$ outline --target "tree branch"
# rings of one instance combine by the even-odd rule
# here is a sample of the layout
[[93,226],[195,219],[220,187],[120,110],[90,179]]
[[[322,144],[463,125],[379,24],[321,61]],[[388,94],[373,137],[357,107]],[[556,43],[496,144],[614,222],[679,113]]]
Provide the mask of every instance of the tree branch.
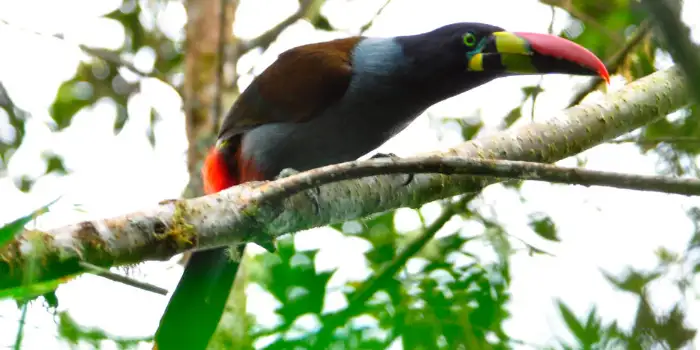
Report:
[[[239,185],[213,195],[164,203],[157,207],[109,219],[82,222],[46,231],[27,231],[0,251],[0,288],[18,287],[26,280],[37,282],[51,280],[81,272],[80,260],[99,266],[112,266],[137,263],[147,260],[162,260],[187,250],[220,247],[247,242],[263,242],[279,235],[357,218],[373,213],[404,207],[416,207],[431,201],[464,193],[474,193],[493,181],[478,176],[419,174],[406,186],[406,175],[385,175],[338,182],[282,198],[275,194],[276,188],[290,185],[307,175],[301,174],[270,182],[256,182]],[[427,156],[458,157],[464,159],[505,159],[548,163],[576,154],[602,142],[619,136],[686,106],[689,101],[684,78],[676,68],[658,72],[629,84],[626,88],[607,95],[605,99],[595,105],[577,106],[564,111],[548,121],[529,124],[470,141],[443,153],[432,153]],[[37,258],[40,263],[35,276],[25,276],[24,264]],[[250,236],[256,232],[265,236]]]
[[259,46],[262,50],[266,50],[277,38],[280,34],[290,26],[308,15],[314,8],[321,5],[324,0],[299,0],[299,8],[295,13],[278,24],[274,27],[257,37],[249,40],[240,42],[238,50],[241,55]]
[[680,17],[681,3],[677,0],[642,0],[642,4],[647,8],[650,15],[655,19],[658,29],[667,44],[670,53],[674,61],[678,64],[689,79],[689,87],[694,93],[696,101],[700,101],[700,56],[698,53],[698,48],[690,41],[689,36],[690,32],[686,25],[681,22]]
[[568,168],[539,163],[519,161],[481,159],[477,158],[465,158],[437,155],[431,155],[399,159],[374,159],[366,161],[356,161],[337,164],[311,170],[284,181],[279,181],[258,200],[265,202],[281,200],[294,194],[335,182],[371,176],[394,174],[430,174],[463,175],[491,177],[495,179],[483,179],[489,183],[512,179],[541,181],[564,184],[591,186],[596,185],[616,188],[686,195],[700,195],[700,179],[690,178],[676,178],[661,176],[650,176],[589,170],[580,168]]
[[112,272],[107,269],[84,262],[80,262],[81,267],[85,268],[89,272],[98,276],[120,283],[146,291],[162,295],[167,295],[168,291],[166,289],[144,282],[138,281],[129,277],[118,274]]

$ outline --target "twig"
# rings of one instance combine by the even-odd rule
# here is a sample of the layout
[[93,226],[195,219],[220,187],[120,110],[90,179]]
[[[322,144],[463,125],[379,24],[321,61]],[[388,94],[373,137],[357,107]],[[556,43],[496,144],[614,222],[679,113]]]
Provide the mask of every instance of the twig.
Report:
[[269,30],[254,39],[239,42],[239,49],[240,54],[245,53],[254,48],[259,47],[266,50],[279,35],[290,26],[307,15],[305,14],[309,11],[316,0],[300,0],[298,10],[293,14]]
[[158,73],[156,69],[151,73],[146,72],[139,69],[131,62],[125,59],[118,53],[114,51],[102,49],[92,48],[82,44],[78,44],[78,47],[84,52],[89,55],[128,69],[132,72],[139,76],[143,78],[154,77],[154,74]]
[[699,49],[689,40],[689,29],[678,17],[680,13],[680,3],[676,0],[642,0],[642,4],[646,7],[651,16],[655,19],[658,28],[666,42],[670,53],[674,61],[678,63],[688,78],[689,82],[689,88],[693,91],[697,101],[700,101],[700,56],[697,51]]
[[565,184],[590,186],[594,185],[625,189],[659,192],[686,195],[700,195],[700,179],[690,178],[677,178],[608,172],[576,168],[566,168],[548,164],[519,161],[433,156],[422,156],[399,159],[375,159],[342,163],[319,168],[275,181],[270,183],[269,187],[262,196],[258,198],[259,203],[279,200],[299,192],[335,182],[370,176],[405,173],[409,174],[434,173],[457,175],[456,174],[484,177],[493,177],[499,180],[512,179],[542,181]]
[[343,310],[325,315],[321,322],[324,326],[318,333],[316,342],[314,347],[319,349],[328,348],[330,338],[336,328],[340,326],[349,318],[361,310],[363,305],[389,280],[394,277],[399,270],[404,266],[409,259],[419,252],[456,213],[478,194],[471,194],[461,198],[455,203],[451,203],[443,207],[443,211],[437,219],[429,226],[425,228],[423,233],[406,246],[399,255],[372,278],[364,282],[351,296],[347,307]]
[[[652,27],[650,22],[648,20],[644,20],[637,29],[632,37],[627,41],[623,47],[606,61],[606,65],[607,69],[611,75],[615,74],[625,61],[625,60],[635,47],[640,44],[650,31]],[[596,89],[603,81],[603,79],[599,77],[595,77],[590,79],[589,83],[580,90],[572,99],[568,107],[571,107],[580,103],[585,97]]]
[[25,326],[28,307],[28,302],[25,301],[22,305],[22,311],[21,316],[19,321],[19,325],[14,346],[14,350],[19,350],[22,348],[21,345],[23,339],[24,333],[24,326]]
[[114,273],[108,270],[98,266],[82,261],[78,264],[89,272],[101,277],[117,282],[137,288],[146,291],[162,295],[167,295],[168,291],[165,289],[145,282],[141,282],[125,276]]
[[227,58],[225,50],[226,48],[226,38],[225,34],[226,28],[226,16],[228,0],[220,0],[219,13],[218,41],[217,44],[217,62],[215,78],[215,91],[212,120],[213,134],[217,134],[218,132],[220,121],[223,113],[224,67]]
[[375,20],[382,14],[386,7],[390,4],[391,0],[385,0],[384,4],[377,10],[371,20],[364,25],[360,28],[360,36],[364,33],[373,25]]

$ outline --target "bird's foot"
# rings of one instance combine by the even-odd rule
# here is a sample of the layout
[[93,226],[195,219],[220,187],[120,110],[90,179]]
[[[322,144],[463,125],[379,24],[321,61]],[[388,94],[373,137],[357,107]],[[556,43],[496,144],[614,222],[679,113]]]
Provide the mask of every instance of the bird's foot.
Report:
[[[301,172],[292,168],[284,168],[275,178],[276,180],[281,179],[295,175],[300,173]],[[320,195],[320,188],[318,187],[314,187],[313,190],[314,190],[316,195]]]
[[292,176],[300,173],[300,172],[292,168],[285,168],[281,170],[281,171],[275,178],[276,180]]
[[[377,153],[370,157],[370,159],[384,158],[399,159],[400,159],[400,157],[393,153]],[[411,183],[411,182],[414,178],[414,174],[407,174],[407,179],[403,182],[402,186],[405,186]]]

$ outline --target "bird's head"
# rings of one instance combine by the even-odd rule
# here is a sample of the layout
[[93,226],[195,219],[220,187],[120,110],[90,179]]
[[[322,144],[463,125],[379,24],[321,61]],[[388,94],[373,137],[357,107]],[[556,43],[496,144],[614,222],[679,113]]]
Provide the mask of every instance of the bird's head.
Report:
[[491,78],[513,75],[560,73],[566,74],[599,76],[609,82],[609,75],[604,64],[590,51],[571,41],[554,35],[520,32],[509,32],[500,27],[478,23],[457,23],[444,26],[430,32],[401,38],[404,54],[422,65],[429,64],[446,73],[466,72],[469,76]]

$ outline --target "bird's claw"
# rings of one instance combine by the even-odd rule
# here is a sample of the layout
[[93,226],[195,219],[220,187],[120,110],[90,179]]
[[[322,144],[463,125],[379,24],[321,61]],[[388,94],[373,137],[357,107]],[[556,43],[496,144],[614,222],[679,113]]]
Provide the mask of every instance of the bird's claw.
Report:
[[[285,168],[277,175],[276,180],[281,179],[298,174],[300,173],[300,172],[292,168]],[[320,195],[320,188],[318,187],[314,187],[313,189],[316,193],[316,195]]]
[[[393,153],[377,153],[370,157],[370,159],[384,158],[399,159],[400,159],[400,157]],[[414,174],[407,174],[407,178],[402,184],[402,186],[406,186],[411,183],[411,182],[414,178]]]
[[285,168],[280,171],[280,172],[275,178],[276,180],[281,179],[295,175],[300,173],[300,172],[292,168]]

